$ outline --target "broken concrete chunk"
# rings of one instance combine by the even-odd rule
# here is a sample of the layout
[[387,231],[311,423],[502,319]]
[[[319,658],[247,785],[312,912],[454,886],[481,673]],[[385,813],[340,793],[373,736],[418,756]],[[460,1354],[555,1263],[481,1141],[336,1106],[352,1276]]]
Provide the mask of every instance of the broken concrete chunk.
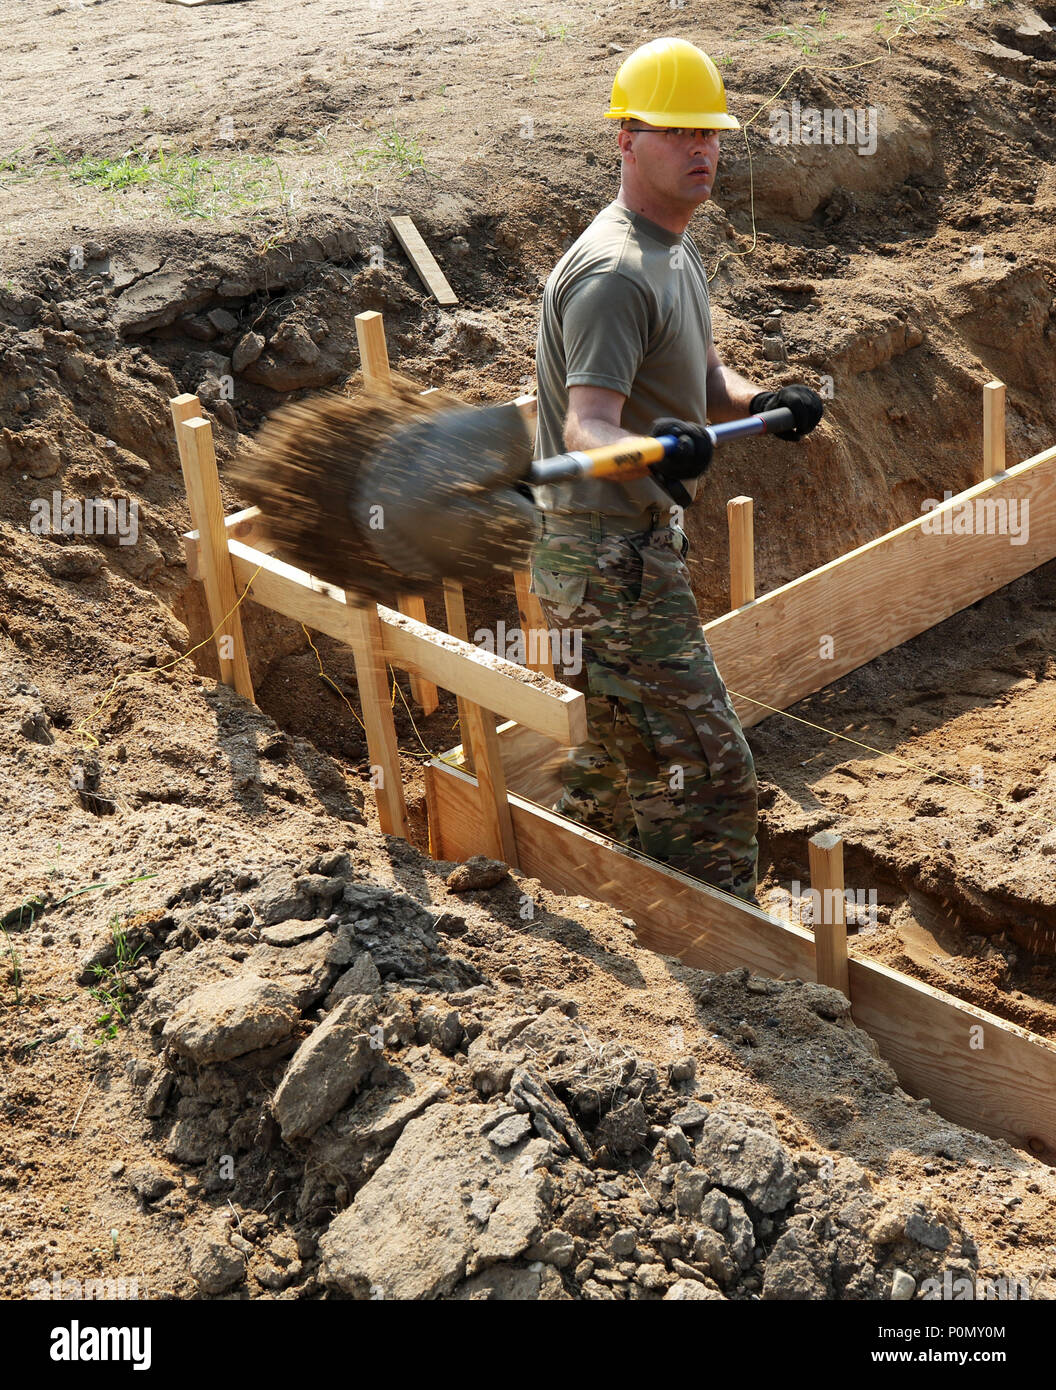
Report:
[[721,1113],[711,1113],[702,1128],[696,1149],[697,1163],[709,1171],[716,1185],[740,1194],[764,1212],[769,1213],[783,1209],[795,1196],[798,1184],[791,1156],[774,1136]]
[[[365,1300],[374,1289],[387,1299],[411,1300],[444,1297],[461,1281],[471,1260],[488,1264],[515,1259],[541,1235],[546,1216],[547,1176],[532,1165],[539,1139],[513,1151],[497,1151],[480,1132],[480,1108],[475,1105],[437,1104],[408,1124],[385,1163],[356,1195],[353,1205],[338,1215],[320,1241],[321,1276],[329,1286]],[[487,1221],[485,1225],[469,1209],[479,1194],[490,1199],[476,1209]]]
[[249,974],[203,986],[196,990],[178,1005],[162,1030],[163,1039],[179,1054],[199,1063],[225,1061],[272,1045],[290,1036],[300,1016],[293,993],[283,985]]
[[360,997],[354,996],[340,1004],[301,1046],[294,1055],[273,1098],[273,1111],[286,1141],[307,1137],[333,1116],[368,1075],[378,1059],[378,1052],[371,1044],[371,1036],[364,1030]]

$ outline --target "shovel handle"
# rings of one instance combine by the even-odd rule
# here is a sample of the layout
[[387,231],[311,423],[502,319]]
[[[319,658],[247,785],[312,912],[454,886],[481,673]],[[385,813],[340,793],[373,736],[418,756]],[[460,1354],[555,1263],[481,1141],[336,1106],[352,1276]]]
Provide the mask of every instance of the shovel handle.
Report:
[[[645,476],[652,465],[660,462],[676,448],[679,439],[672,435],[656,436],[629,436],[609,445],[582,451],[572,451],[532,463],[526,481],[536,486],[585,479],[608,479],[618,481],[631,481]],[[707,427],[714,444],[751,435],[780,432],[794,428],[794,417],[787,408],[778,409]]]

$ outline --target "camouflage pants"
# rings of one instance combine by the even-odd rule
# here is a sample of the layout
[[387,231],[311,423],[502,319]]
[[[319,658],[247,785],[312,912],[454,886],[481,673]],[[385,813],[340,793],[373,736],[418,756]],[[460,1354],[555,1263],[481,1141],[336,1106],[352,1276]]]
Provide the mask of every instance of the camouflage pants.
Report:
[[[754,902],[757,867],[757,783],[752,756],[703,633],[684,561],[682,533],[672,528],[613,535],[590,534],[577,520],[575,533],[561,533],[561,518],[551,517],[533,552],[532,584],[549,626],[581,639],[581,669],[555,668],[555,675],[587,698],[588,741],[571,751],[562,768],[564,791],[554,810],[671,866]],[[567,639],[562,644],[565,655],[577,645]]]

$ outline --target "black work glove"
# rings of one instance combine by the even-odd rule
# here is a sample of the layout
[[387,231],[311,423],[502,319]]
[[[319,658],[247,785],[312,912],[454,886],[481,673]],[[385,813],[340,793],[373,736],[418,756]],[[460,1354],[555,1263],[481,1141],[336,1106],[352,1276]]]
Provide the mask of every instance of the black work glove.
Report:
[[796,442],[802,439],[814,429],[822,418],[824,408],[822,398],[806,385],[796,384],[774,391],[758,393],[751,401],[748,414],[752,415],[783,407],[789,409],[793,414],[795,425],[794,429],[776,434],[776,438]]
[[710,436],[702,425],[673,418],[662,418],[653,422],[650,430],[651,436],[673,435],[679,440],[676,448],[655,467],[657,475],[665,479],[689,479],[701,477],[711,464],[714,446]]

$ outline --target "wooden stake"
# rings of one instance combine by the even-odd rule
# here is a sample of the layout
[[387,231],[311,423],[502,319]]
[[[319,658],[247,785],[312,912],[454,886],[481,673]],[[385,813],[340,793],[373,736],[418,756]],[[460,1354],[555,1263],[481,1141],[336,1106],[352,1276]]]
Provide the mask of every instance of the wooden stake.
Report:
[[537,597],[530,590],[530,575],[523,571],[514,571],[514,582],[519,618],[526,646],[526,665],[533,670],[555,678],[549,634],[542,608]]
[[[463,588],[460,582],[452,580],[443,580],[443,589],[448,632],[463,641],[469,642],[468,625],[466,614]],[[470,730],[466,712],[466,700],[458,695],[456,699],[464,763],[471,773],[474,769],[472,743]]]
[[447,307],[458,303],[457,297],[410,216],[391,216],[389,220],[391,227],[421,280],[440,305]]
[[1005,471],[1006,463],[1005,428],[1006,386],[995,379],[983,387],[983,463],[982,478],[985,480]]
[[366,311],[355,316],[357,339],[360,352],[362,374],[366,390],[375,394],[392,394],[392,381],[382,315],[376,311]]
[[835,831],[821,831],[809,840],[808,847],[811,887],[819,892],[820,901],[815,907],[814,925],[816,977],[818,982],[838,990],[850,998],[844,889],[843,840]]
[[362,605],[348,601],[347,618],[348,634],[346,639],[353,649],[356,673],[380,824],[383,833],[409,839],[409,831],[399,758],[395,725],[390,700],[380,624],[376,605]]
[[514,868],[518,867],[517,852],[501,754],[496,732],[494,714],[467,700],[464,707],[467,724],[475,757],[475,771],[480,793],[480,819],[479,832],[481,851],[503,861]]
[[[421,708],[424,715],[428,716],[435,712],[439,704],[437,685],[422,677],[411,672],[410,679],[412,698]],[[399,594],[397,604],[399,612],[424,624],[427,623],[427,618],[424,599],[415,595]]]
[[[384,328],[383,316],[377,311],[366,311],[354,317],[360,354],[364,386],[369,393],[380,395],[393,394],[393,385]],[[438,694],[436,685],[412,673],[411,680],[412,697],[427,717],[438,708]],[[400,612],[420,622],[426,622],[425,600],[417,596],[400,594],[396,602]]]
[[753,499],[748,496],[739,496],[729,500],[727,504],[730,556],[730,597],[731,611],[753,601],[755,597]]
[[214,631],[222,683],[232,686],[245,698],[253,702],[254,694],[237,603],[238,597],[228,547],[228,540],[210,423],[200,415],[201,407],[196,395],[184,394],[170,401],[184,480],[193,524],[199,533],[199,562],[211,623]]

